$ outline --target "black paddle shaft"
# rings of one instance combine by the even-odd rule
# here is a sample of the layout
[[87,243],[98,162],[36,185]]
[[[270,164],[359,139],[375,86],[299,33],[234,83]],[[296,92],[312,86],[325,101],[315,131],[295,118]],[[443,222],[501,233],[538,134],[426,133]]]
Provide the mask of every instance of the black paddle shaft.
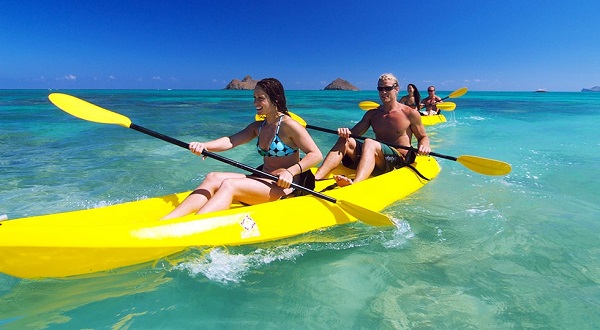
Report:
[[[339,133],[335,130],[319,127],[308,124],[307,123],[306,128],[307,128],[316,130],[329,133],[337,134]],[[393,144],[385,142],[376,139],[372,139],[378,142],[388,145],[392,147],[397,148],[408,150],[412,150],[416,152],[416,149],[412,147]],[[432,156],[438,157],[454,161],[458,161],[456,157],[440,154],[433,152],[428,153]],[[368,138],[359,135],[351,134],[350,136],[356,139],[364,140]]]
[[[275,181],[279,178],[269,173],[264,172],[252,167],[206,150],[203,150],[202,155],[206,156],[250,172],[255,175]],[[179,146],[189,150],[189,144],[185,142],[165,135],[135,124],[131,122],[130,128],[151,136],[158,138],[162,140]],[[325,195],[302,186],[291,182],[292,187],[313,195],[333,203],[338,202],[335,198]]]

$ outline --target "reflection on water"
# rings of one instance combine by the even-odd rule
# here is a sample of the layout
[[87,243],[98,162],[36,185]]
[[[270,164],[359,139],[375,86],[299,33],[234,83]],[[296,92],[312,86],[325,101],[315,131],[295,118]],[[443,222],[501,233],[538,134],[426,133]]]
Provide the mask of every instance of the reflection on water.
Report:
[[10,292],[0,297],[0,325],[5,329],[41,329],[56,324],[68,323],[71,319],[67,314],[72,310],[97,302],[141,294],[153,291],[172,280],[165,271],[156,271],[138,268],[138,271],[133,271],[134,268],[126,268],[111,272],[83,277],[77,277],[61,280],[50,279],[42,280],[21,280],[13,287]]

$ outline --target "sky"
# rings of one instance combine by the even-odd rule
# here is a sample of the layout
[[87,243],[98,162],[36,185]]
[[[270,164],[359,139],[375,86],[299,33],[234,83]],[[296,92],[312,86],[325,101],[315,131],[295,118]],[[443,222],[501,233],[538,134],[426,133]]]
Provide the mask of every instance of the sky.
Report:
[[530,91],[540,89],[551,91],[575,91],[600,85],[600,1],[528,0],[433,0],[427,1],[383,0],[379,1],[321,0],[206,1],[202,0],[121,1],[103,0],[5,0],[0,11],[0,89],[223,89],[232,79],[276,77],[290,90],[320,90],[337,78],[345,79],[362,90],[374,90],[380,74],[390,72],[398,76],[402,88],[413,82],[421,91],[434,84],[439,90],[454,90],[463,86],[473,91]]

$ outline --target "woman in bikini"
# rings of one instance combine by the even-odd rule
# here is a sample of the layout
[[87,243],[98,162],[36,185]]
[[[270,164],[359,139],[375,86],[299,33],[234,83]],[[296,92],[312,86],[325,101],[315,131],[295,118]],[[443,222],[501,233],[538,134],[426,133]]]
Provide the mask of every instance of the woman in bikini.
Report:
[[[254,105],[258,115],[264,115],[266,119],[262,121],[254,121],[238,133],[207,142],[190,142],[190,150],[195,154],[200,156],[203,150],[219,152],[228,150],[257,138],[256,148],[259,155],[263,157],[263,164],[261,170],[278,177],[277,182],[256,176],[230,172],[210,172],[205,179],[185,200],[162,219],[168,219],[183,216],[194,212],[198,214],[227,209],[234,200],[251,205],[276,200],[293,192],[292,182],[299,184],[303,173],[322,161],[322,153],[304,127],[289,116],[283,87],[277,79],[267,78],[258,82],[254,91]],[[300,159],[300,150],[305,153],[304,158]]]
[[420,104],[421,98],[420,94],[417,88],[414,84],[408,84],[407,87],[407,92],[408,94],[404,96],[400,99],[399,103],[406,105],[414,109],[419,110],[421,106]]

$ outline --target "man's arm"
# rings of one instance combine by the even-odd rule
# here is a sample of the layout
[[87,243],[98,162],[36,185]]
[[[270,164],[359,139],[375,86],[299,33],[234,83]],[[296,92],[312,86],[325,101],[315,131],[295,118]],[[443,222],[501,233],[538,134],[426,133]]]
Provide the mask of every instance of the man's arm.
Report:
[[365,132],[366,133],[369,128],[371,124],[371,118],[375,111],[380,111],[377,109],[373,110],[370,110],[365,113],[362,118],[350,131],[351,134],[362,136]]
[[418,142],[418,153],[422,155],[428,155],[431,151],[429,138],[426,133],[425,126],[422,124],[421,117],[417,112],[411,112],[408,116],[411,124],[410,124],[412,132],[415,136]]

